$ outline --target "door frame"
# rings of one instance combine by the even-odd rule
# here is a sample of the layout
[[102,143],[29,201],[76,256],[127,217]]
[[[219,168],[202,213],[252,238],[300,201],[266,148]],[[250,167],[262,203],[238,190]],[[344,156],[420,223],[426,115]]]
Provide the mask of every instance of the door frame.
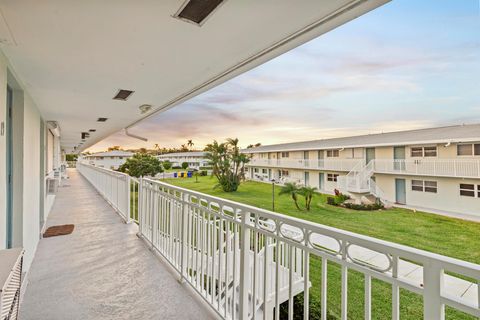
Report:
[[[365,148],[365,160],[367,165],[370,162],[368,161],[374,160],[376,156],[375,152],[375,148],[374,147],[372,148]],[[369,159],[369,155],[368,157],[369,151],[372,151],[373,153],[373,158]]]
[[[400,178],[395,178],[395,202],[399,204],[405,205],[407,201],[406,196],[406,179]],[[401,202],[399,200],[399,191],[401,191],[403,194],[403,200],[405,201]],[[403,190],[400,190],[399,189],[399,182],[403,182]]]
[[13,89],[7,85],[6,100],[6,169],[6,248],[12,248],[13,244],[13,183]]

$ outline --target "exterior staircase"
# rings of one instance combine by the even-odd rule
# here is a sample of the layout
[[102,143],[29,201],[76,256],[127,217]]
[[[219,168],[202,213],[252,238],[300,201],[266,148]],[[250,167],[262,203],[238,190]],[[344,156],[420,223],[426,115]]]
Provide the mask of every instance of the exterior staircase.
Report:
[[384,193],[377,185],[373,179],[375,161],[371,160],[368,164],[359,163],[345,176],[339,176],[337,179],[337,187],[340,191],[349,193],[352,197],[355,200],[359,203],[373,203],[378,199],[385,204],[388,202]]

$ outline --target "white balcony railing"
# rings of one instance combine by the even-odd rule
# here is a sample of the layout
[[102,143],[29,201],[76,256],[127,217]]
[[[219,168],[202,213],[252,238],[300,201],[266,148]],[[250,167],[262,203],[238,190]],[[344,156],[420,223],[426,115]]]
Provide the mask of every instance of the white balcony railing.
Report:
[[407,159],[403,160],[383,159],[374,159],[374,171],[378,173],[407,174],[431,176],[462,177],[460,178],[480,178],[480,159]]
[[[374,173],[409,174],[414,175],[437,176],[468,178],[480,178],[480,159],[406,159],[402,160],[388,159],[374,159]],[[353,159],[329,159],[319,160],[297,159],[251,159],[248,166],[271,167],[302,169],[310,169],[340,171],[351,171],[360,163],[365,164],[365,160]]]
[[251,166],[270,167],[288,168],[299,169],[317,169],[321,170],[342,171],[349,171],[353,169],[358,163],[362,163],[366,162],[362,159],[325,159],[321,160],[317,159],[251,159],[247,165]]
[[[476,317],[480,316],[479,296],[480,265],[475,264],[384,241],[275,213],[258,208],[196,192],[149,179],[140,179],[139,199],[139,235],[146,241],[177,270],[180,278],[191,286],[222,319],[280,319],[280,303],[287,303],[286,311],[289,319],[300,317],[309,319],[310,292],[317,287],[320,293],[321,319],[326,319],[328,306],[327,289],[330,273],[335,273],[337,268],[341,270],[339,299],[342,319],[347,319],[349,304],[357,302],[348,298],[349,288],[348,281],[350,270],[363,275],[365,280],[364,303],[364,317],[369,320],[374,312],[372,302],[372,278],[391,286],[391,298],[385,297],[385,303],[391,303],[392,319],[399,319],[400,305],[400,288],[423,297],[424,319],[444,319],[445,305]],[[130,197],[129,188],[117,189],[114,180],[124,181],[117,174],[93,167],[82,165],[77,168],[91,181],[94,186],[109,198],[120,190],[120,197],[126,198]],[[461,280],[445,274],[445,272],[461,275],[473,281],[469,288],[475,288],[474,294],[468,297],[456,295],[449,285],[451,279]],[[407,274],[399,271],[408,262],[422,271],[413,281]],[[303,309],[294,308],[294,296],[303,292]],[[365,250],[375,254],[381,259],[368,259]]]

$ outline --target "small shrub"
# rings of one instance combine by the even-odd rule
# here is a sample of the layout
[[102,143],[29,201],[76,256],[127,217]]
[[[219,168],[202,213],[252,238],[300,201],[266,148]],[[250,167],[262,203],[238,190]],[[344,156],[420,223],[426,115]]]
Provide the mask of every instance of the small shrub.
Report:
[[349,196],[345,194],[339,193],[339,194],[335,196],[335,201],[337,205],[344,203],[345,201],[350,199],[350,196]]
[[384,208],[383,204],[379,203],[371,204],[358,204],[348,203],[344,203],[343,206],[350,209],[355,210],[371,211],[375,210],[379,210]]
[[182,167],[180,166],[172,166],[172,169],[182,169]]
[[327,204],[332,205],[336,205],[336,202],[334,197],[329,197],[331,196],[327,197]]
[[207,170],[201,170],[200,172],[200,176],[207,176],[208,174]]

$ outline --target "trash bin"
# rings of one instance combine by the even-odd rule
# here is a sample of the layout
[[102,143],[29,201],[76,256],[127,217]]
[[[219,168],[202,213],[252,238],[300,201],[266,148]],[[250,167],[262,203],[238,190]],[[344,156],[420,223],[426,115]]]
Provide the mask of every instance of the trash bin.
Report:
[[173,175],[174,178],[177,178],[177,172],[174,172]]
[[193,172],[189,171],[188,173],[187,171],[187,177],[190,178],[192,177]]

